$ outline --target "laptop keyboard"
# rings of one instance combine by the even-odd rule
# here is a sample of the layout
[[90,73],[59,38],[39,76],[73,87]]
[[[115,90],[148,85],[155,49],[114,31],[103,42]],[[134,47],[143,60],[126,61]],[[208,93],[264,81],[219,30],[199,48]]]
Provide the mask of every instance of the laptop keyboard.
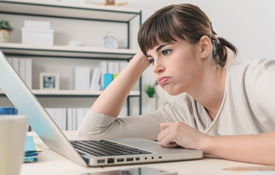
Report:
[[116,143],[106,140],[85,140],[81,141],[71,141],[71,144],[77,149],[88,153],[98,157],[104,156],[108,156],[127,155],[148,154],[151,154],[151,152],[146,151],[131,147]]

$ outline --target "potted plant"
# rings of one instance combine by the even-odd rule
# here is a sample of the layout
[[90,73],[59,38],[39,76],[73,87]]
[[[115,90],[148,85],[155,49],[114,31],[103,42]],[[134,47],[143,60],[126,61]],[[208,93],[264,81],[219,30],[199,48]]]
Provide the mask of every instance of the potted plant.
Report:
[[154,98],[155,94],[155,86],[148,85],[144,87],[144,90],[146,94],[147,94],[149,98],[147,102],[147,110],[148,112],[152,112],[152,111],[156,110],[156,99]]
[[2,19],[0,19],[0,43],[7,43],[9,38],[9,36],[10,32],[14,29],[10,26],[9,22]]
[[144,89],[149,98],[153,98],[155,94],[155,87],[150,85],[147,85],[147,87],[146,85]]

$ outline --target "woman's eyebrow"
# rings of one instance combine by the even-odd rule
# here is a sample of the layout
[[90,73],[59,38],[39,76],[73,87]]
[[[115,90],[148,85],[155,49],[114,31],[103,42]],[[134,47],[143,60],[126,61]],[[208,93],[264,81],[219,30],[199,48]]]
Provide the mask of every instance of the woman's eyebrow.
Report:
[[157,52],[162,48],[167,45],[169,44],[162,44],[156,48],[156,52]]
[[[156,53],[157,52],[165,46],[169,44],[163,44],[159,45],[156,49]],[[150,55],[146,55],[146,57],[153,57]]]

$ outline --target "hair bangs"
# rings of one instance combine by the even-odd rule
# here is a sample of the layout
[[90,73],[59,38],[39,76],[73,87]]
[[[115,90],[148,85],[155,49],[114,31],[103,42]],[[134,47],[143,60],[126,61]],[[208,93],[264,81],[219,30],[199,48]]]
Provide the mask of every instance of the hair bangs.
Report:
[[178,25],[175,25],[175,19],[173,19],[173,12],[169,11],[167,11],[159,15],[154,15],[149,18],[144,23],[141,27],[139,31],[138,37],[138,41],[141,51],[146,55],[148,50],[152,49],[156,46],[162,43],[172,43],[177,42],[178,39],[185,39]]

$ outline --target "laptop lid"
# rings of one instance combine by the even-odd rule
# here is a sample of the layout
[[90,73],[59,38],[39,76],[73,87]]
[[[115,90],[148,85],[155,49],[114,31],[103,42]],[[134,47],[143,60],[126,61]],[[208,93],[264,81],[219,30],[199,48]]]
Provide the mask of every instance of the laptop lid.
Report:
[[83,159],[76,151],[55,123],[47,113],[26,85],[21,79],[13,68],[6,59],[3,53],[0,50],[0,87],[4,92],[9,99],[22,115],[25,115],[27,118],[29,123],[33,129],[46,145],[55,151],[70,159],[83,166],[87,166],[86,162]]

